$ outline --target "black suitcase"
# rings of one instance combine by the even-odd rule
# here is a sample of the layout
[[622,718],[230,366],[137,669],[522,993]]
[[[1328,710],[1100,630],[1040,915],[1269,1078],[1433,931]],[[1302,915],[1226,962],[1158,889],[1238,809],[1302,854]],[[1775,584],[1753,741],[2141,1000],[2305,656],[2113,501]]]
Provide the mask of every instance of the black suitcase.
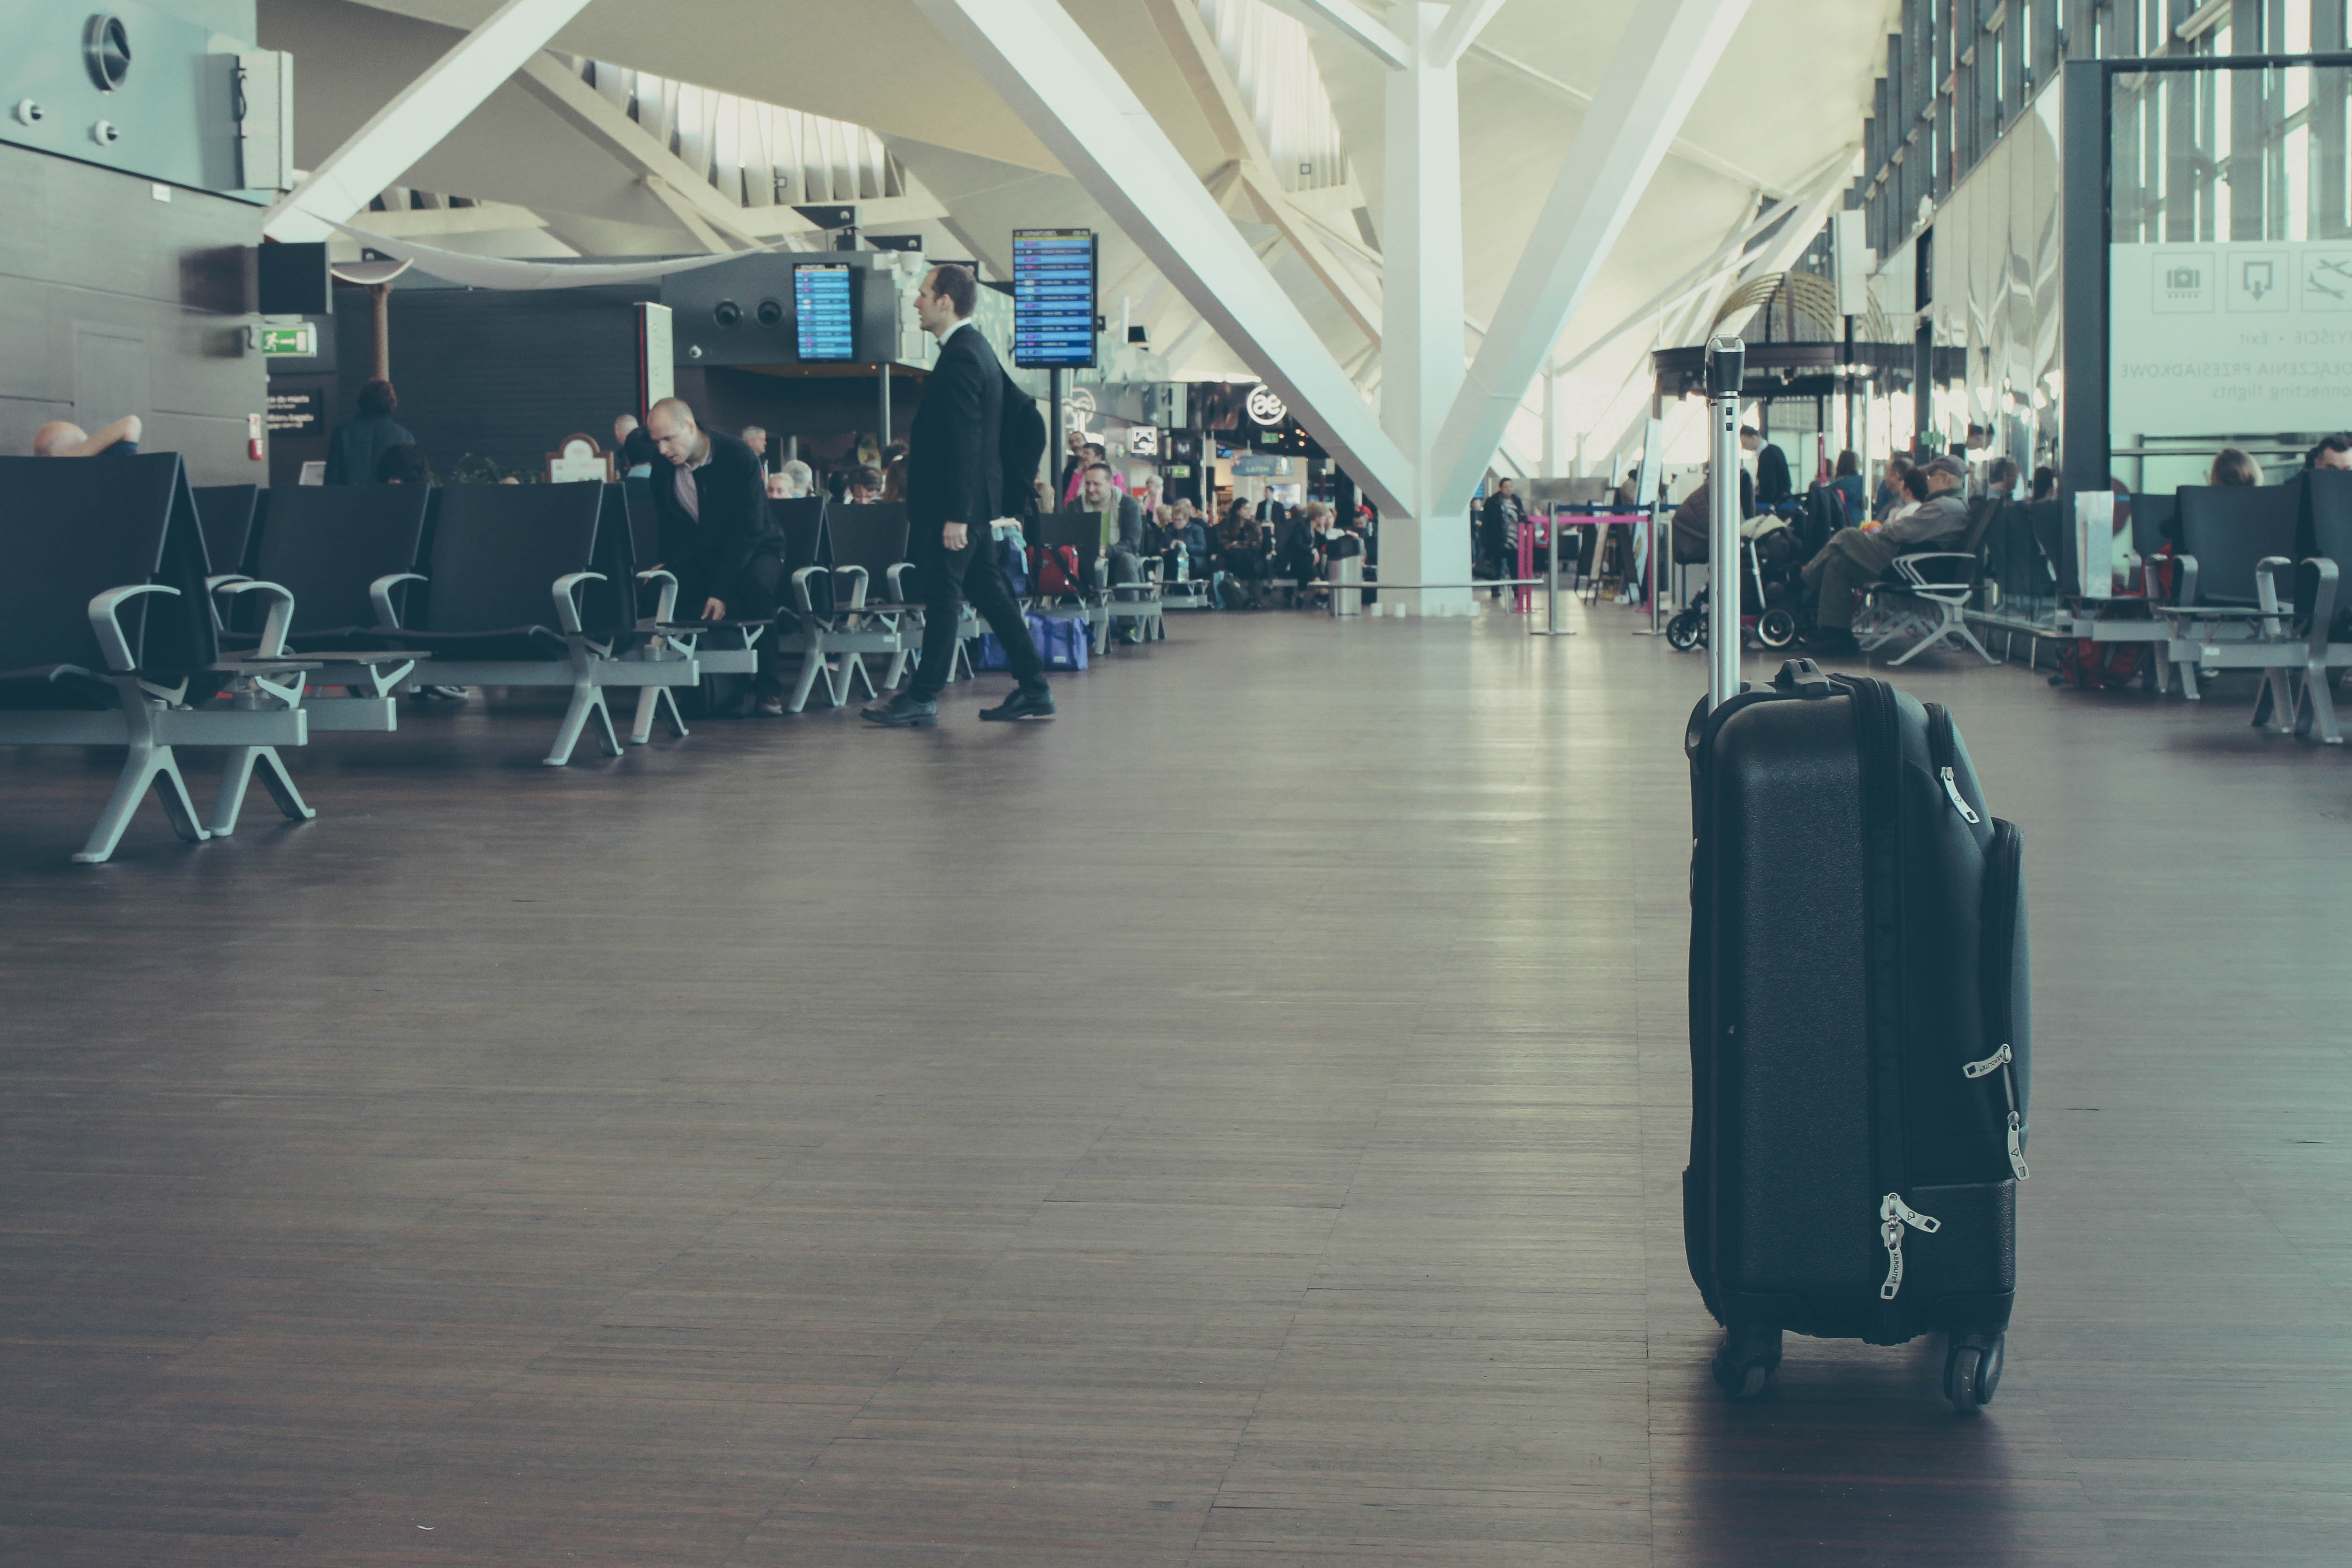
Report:
[[1780,1359],[1782,1331],[1896,1345],[1933,1331],[1949,1334],[1944,1392],[1965,1413],[1990,1400],[1998,1385],[2014,1292],[2015,1183],[2023,1180],[2030,1047],[2027,936],[2018,830],[1991,817],[1950,716],[1877,680],[1825,676],[1810,660],[1786,664],[1769,690],[1748,690],[1692,720],[1685,740],[1695,787],[1690,1001],[1694,1107],[1684,1215],[1689,1269],[1725,1333],[1714,1375],[1733,1398],[1755,1396]]

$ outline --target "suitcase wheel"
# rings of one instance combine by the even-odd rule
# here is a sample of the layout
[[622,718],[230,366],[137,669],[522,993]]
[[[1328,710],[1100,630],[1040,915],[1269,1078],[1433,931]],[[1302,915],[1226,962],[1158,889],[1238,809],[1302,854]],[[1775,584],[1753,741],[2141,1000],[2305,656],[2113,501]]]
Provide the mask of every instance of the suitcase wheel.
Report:
[[2001,1376],[2005,1356],[2005,1334],[1983,1335],[1954,1335],[1948,1352],[1943,1392],[1958,1414],[1974,1415],[1992,1400]]
[[1782,1332],[1777,1328],[1728,1328],[1711,1364],[1714,1377],[1727,1396],[1735,1400],[1753,1399],[1762,1393],[1769,1375],[1780,1362],[1782,1351]]

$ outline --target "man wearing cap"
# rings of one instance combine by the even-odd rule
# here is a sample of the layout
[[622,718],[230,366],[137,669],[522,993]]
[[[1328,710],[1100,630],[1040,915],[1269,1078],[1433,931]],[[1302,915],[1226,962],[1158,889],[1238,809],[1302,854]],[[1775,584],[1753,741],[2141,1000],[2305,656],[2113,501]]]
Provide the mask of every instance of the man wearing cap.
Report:
[[1966,535],[1969,517],[1959,493],[1966,477],[1965,466],[1948,455],[1934,459],[1926,468],[1928,498],[1907,515],[1873,532],[1851,527],[1838,530],[1802,571],[1805,585],[1819,593],[1814,632],[1806,639],[1808,650],[1829,654],[1853,654],[1860,650],[1851,629],[1858,591],[1878,580],[1897,557],[1954,546]]

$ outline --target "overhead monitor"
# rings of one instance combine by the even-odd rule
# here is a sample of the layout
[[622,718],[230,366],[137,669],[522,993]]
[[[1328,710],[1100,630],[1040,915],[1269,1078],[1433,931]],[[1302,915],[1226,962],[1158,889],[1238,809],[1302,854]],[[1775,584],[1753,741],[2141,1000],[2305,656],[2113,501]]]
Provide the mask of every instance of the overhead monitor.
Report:
[[1013,346],[1015,366],[1025,369],[1082,369],[1096,365],[1097,273],[1098,258],[1097,235],[1085,229],[1027,229],[1013,233],[1014,314]]
[[850,362],[856,361],[856,318],[853,270],[847,263],[797,263],[793,272],[799,359],[803,361]]

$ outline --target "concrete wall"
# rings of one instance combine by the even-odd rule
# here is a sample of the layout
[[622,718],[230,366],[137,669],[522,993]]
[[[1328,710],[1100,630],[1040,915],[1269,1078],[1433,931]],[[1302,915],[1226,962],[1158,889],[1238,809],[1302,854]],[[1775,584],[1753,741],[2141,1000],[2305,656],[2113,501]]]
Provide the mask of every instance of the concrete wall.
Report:
[[47,154],[0,145],[0,452],[24,454],[40,423],[65,417],[91,429],[128,413],[146,421],[145,449],[183,451],[195,484],[260,482],[266,466],[247,455],[247,418],[265,409],[265,361],[243,347],[251,296],[252,248],[259,244],[262,208],[177,186],[161,202],[148,180]]

